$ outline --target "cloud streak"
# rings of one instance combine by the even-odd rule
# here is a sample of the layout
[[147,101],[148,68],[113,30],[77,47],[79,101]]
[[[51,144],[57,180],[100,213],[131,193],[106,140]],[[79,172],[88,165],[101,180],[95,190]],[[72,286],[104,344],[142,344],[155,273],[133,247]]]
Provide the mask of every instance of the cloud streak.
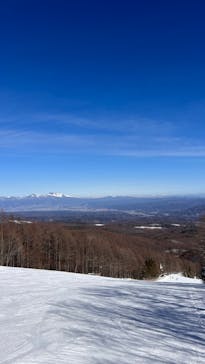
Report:
[[72,154],[87,153],[99,155],[110,156],[145,158],[150,157],[205,157],[205,146],[197,140],[188,139],[176,137],[157,137],[148,135],[144,137],[137,135],[124,135],[123,137],[118,135],[107,135],[91,133],[80,135],[76,133],[49,133],[29,131],[25,130],[8,129],[0,131],[0,150],[5,151],[11,151],[30,153],[42,153],[47,154],[51,153],[62,154]]
[[160,121],[138,116],[126,116],[106,115],[88,117],[84,116],[77,116],[66,112],[62,113],[42,112],[35,113],[25,113],[12,116],[0,117],[0,125],[5,128],[18,126],[20,128],[26,128],[32,130],[36,130],[39,126],[41,130],[45,130],[51,127],[55,129],[60,127],[68,130],[71,127],[75,129],[79,132],[79,130],[93,132],[128,134],[132,133],[143,136],[148,135],[157,135],[161,136],[173,133],[176,129],[176,125],[173,123],[165,121]]

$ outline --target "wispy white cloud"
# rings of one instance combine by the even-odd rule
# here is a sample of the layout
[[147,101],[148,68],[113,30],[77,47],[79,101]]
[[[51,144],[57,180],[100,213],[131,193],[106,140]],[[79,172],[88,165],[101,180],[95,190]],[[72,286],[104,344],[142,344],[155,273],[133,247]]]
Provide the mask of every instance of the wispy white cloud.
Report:
[[155,149],[137,150],[129,151],[131,150],[125,151],[127,150],[120,151],[113,155],[115,155],[125,157],[139,157],[143,158],[150,157],[194,157],[192,158],[199,157],[205,157],[205,149],[202,145],[201,147],[186,148],[172,149]]
[[20,128],[26,127],[27,129],[34,130],[39,126],[43,130],[50,127],[58,129],[59,127],[63,127],[65,129],[71,127],[76,128],[76,132],[80,130],[92,132],[110,132],[124,134],[133,134],[142,136],[151,135],[166,135],[172,133],[176,129],[176,125],[173,123],[161,120],[161,121],[151,119],[138,116],[129,117],[112,115],[90,116],[89,117],[83,116],[78,116],[71,113],[63,112],[65,113],[39,112],[34,113],[23,113],[4,117],[0,115],[0,126],[8,127],[17,126]]
[[147,135],[145,139],[138,135],[126,135],[122,136],[116,135],[107,135],[90,133],[81,135],[72,133],[53,133],[37,132],[25,130],[24,131],[12,129],[5,130],[0,130],[0,150],[14,150],[17,152],[23,151],[27,153],[31,152],[40,153],[64,153],[91,153],[99,155],[115,156],[136,157],[205,157],[205,146],[197,140],[188,139],[177,137],[159,137]]
[[81,127],[85,129],[92,129],[102,131],[108,131],[129,133],[132,132],[143,134],[160,135],[169,133],[176,129],[176,125],[174,123],[162,120],[160,121],[142,117],[138,116],[127,117],[123,116],[120,117],[115,115],[104,115],[93,117],[79,117],[75,115],[68,113],[38,113],[30,115],[30,120],[43,123],[53,123],[59,125],[61,124],[66,125],[72,125],[77,127]]
[[[55,149],[61,147],[64,149],[66,146],[77,147],[82,146],[86,147],[91,143],[91,139],[89,136],[86,138],[78,135],[72,134],[52,134],[39,132],[29,131],[21,131],[9,129],[0,131],[0,147],[5,148],[17,148],[22,147],[27,149],[31,148],[31,149],[36,147],[40,148],[51,147]],[[46,153],[46,148],[45,151]]]

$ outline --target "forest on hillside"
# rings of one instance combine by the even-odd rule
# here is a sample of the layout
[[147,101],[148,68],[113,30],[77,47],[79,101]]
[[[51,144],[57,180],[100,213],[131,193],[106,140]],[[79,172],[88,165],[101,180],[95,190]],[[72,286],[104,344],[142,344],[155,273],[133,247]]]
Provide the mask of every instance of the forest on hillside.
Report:
[[87,226],[81,227],[72,227],[64,223],[46,222],[35,222],[29,223],[17,221],[2,214],[0,221],[0,265],[18,267],[35,268],[55,270],[124,278],[147,279],[156,277],[163,273],[176,272],[182,272],[187,276],[200,276],[202,263],[201,258],[203,229],[197,228],[181,232],[169,231],[168,228],[164,234],[160,232],[148,234],[130,234],[125,231]]

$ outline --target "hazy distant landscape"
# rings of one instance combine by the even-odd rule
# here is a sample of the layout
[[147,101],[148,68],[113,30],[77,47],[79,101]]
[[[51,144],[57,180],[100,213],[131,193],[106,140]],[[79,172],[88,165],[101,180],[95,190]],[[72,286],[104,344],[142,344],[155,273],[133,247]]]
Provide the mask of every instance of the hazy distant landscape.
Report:
[[182,272],[187,276],[200,278],[205,260],[205,247],[204,243],[205,229],[204,221],[205,213],[205,196],[187,196],[137,197],[127,196],[92,198],[76,198],[57,193],[50,193],[46,195],[33,195],[22,197],[0,197],[0,207],[2,211],[0,223],[2,234],[0,247],[2,252],[0,264],[9,266],[61,270],[72,272],[96,274],[115,277],[143,279],[148,278],[155,278],[163,273]]
[[119,196],[115,197],[87,198],[82,198],[68,197],[62,194],[51,193],[46,195],[33,195],[21,197],[0,197],[0,209],[7,212],[20,213],[19,216],[25,216],[42,219],[66,220],[80,220],[85,219],[85,221],[94,220],[109,221],[124,220],[133,221],[136,219],[151,219],[155,220],[161,218],[168,220],[177,219],[181,221],[182,219],[189,220],[196,220],[205,213],[205,196],[178,196],[146,197]]
[[114,277],[144,279],[157,277],[163,273],[181,272],[185,275],[191,277],[201,277],[205,256],[204,238],[205,234],[204,216],[205,198],[200,196],[154,197],[144,198],[132,197],[78,198],[69,197],[50,193],[44,196],[10,197],[0,198],[0,207],[2,211],[0,222],[1,232],[1,240],[0,244],[1,256],[0,264],[9,266],[61,270],[70,272],[95,274]]

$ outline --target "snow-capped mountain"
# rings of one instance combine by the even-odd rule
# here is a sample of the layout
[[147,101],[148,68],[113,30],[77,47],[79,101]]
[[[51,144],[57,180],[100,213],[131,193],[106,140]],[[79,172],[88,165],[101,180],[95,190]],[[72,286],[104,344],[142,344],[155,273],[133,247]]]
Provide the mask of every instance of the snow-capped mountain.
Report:
[[66,195],[62,193],[58,192],[49,192],[47,195],[47,196],[60,198],[67,197],[72,197],[70,195]]
[[[50,192],[47,194],[32,194],[26,197],[37,198],[41,198],[54,197],[58,198],[71,197],[71,195],[67,195],[59,192]],[[21,197],[24,198],[25,198],[25,196]]]
[[189,216],[193,215],[197,216],[200,214],[205,214],[205,197],[199,196],[178,196],[146,197],[120,196],[111,196],[94,198],[76,197],[58,192],[50,192],[47,194],[32,194],[25,196],[0,196],[0,210],[13,212],[18,211],[52,211],[57,210],[61,211],[66,210],[103,210],[128,211],[131,213],[139,212],[147,214],[180,214],[186,212]]
[[35,194],[35,193],[25,196],[0,196],[0,209],[7,211],[19,211],[40,210],[65,210],[71,208],[79,207],[78,200],[77,198],[74,198],[69,195],[64,194],[59,192],[50,192],[47,194]]
[[39,194],[33,193],[29,195],[17,196],[0,196],[0,198],[8,198],[6,199],[13,198],[26,198],[30,197],[31,198],[48,197],[56,197],[60,198],[65,197],[73,197],[70,195],[64,194],[60,192],[50,192],[46,194]]

